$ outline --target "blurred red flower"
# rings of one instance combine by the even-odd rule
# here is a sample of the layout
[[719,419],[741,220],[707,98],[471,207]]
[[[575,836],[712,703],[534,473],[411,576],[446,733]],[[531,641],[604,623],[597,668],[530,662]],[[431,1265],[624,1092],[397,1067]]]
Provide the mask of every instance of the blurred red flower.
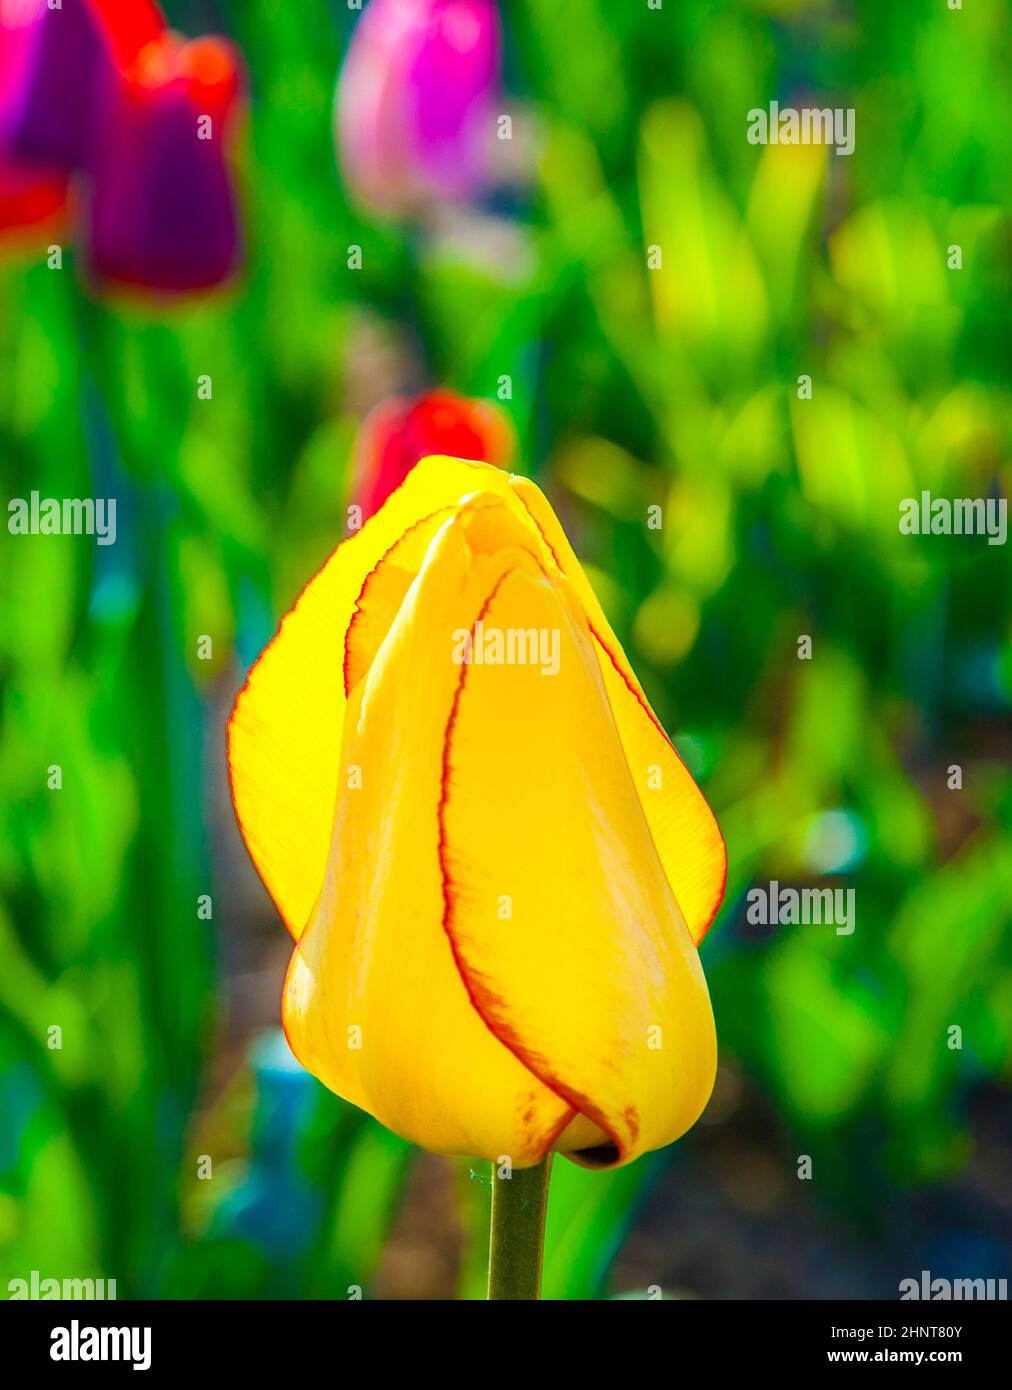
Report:
[[513,430],[505,414],[490,402],[469,400],[446,390],[434,390],[412,399],[392,398],[376,406],[364,422],[357,441],[352,498],[363,510],[363,520],[374,514],[420,459],[433,454],[487,462],[501,468],[508,465],[513,451]]
[[0,244],[24,240],[38,242],[58,233],[65,224],[68,212],[68,182],[66,178],[34,173],[0,160]]

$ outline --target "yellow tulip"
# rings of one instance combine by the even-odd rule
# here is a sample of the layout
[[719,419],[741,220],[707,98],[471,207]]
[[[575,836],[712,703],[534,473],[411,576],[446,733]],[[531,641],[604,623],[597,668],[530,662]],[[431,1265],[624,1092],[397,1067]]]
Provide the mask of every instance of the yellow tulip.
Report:
[[724,844],[710,809],[664,734],[546,499],[532,482],[482,464],[435,456],[422,461],[364,528],[342,544],[306,588],[251,672],[229,722],[229,762],[236,812],[250,855],[296,943],[283,992],[283,1022],[292,1051],[327,1087],[427,1149],[534,1165],[554,1150],[590,1167],[620,1164],[673,1141],[699,1117],[712,1089],[717,1057],[713,1017],[697,948],[722,896],[726,869]]

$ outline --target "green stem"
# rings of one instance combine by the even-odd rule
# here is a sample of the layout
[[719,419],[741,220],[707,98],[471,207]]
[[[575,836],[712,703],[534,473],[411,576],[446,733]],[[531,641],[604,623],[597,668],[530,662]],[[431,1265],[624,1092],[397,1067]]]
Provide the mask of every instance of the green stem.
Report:
[[540,1296],[543,1248],[551,1160],[550,1156],[536,1167],[513,1171],[510,1178],[500,1178],[494,1163],[489,1264],[488,1300],[537,1300]]

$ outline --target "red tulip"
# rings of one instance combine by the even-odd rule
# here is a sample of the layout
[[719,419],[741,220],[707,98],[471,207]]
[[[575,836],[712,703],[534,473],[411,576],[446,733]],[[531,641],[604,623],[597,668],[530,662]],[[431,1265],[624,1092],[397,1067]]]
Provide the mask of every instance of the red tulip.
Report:
[[364,422],[357,443],[353,498],[362,508],[364,520],[374,514],[420,460],[431,455],[444,455],[506,467],[512,452],[513,441],[511,427],[500,409],[484,401],[472,401],[445,390],[434,390],[411,400],[393,398],[378,405]]
[[63,227],[67,215],[68,183],[65,178],[32,172],[0,161],[0,241],[28,239],[39,240],[58,233]]

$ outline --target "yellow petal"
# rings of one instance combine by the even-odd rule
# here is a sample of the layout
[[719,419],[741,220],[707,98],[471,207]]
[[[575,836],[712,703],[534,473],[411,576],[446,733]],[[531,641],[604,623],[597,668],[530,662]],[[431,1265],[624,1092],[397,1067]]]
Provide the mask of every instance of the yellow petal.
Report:
[[[477,489],[508,492],[507,478],[499,469],[480,463],[436,457],[421,461],[375,517],[339,547],[309,583],[252,669],[227,727],[229,768],[236,814],[251,857],[293,937],[298,938],[322,887],[339,781],[339,762],[345,706],[345,638],[365,582],[403,537],[425,519],[454,506]],[[364,624],[350,662],[349,676],[360,677],[363,653],[376,648],[377,638]],[[398,565],[390,566],[390,585],[406,587]],[[392,615],[390,594],[375,610]]]
[[486,631],[558,634],[556,674],[537,664],[473,664],[463,667],[448,736],[440,818],[447,905],[446,926],[470,997],[492,1030],[538,1078],[607,1136],[613,1150],[582,1156],[586,1161],[623,1162],[675,1139],[696,1120],[710,1094],[715,1070],[715,1038],[707,988],[693,942],[666,878],[624,755],[584,616],[566,583],[529,564],[504,573],[480,613]]
[[538,488],[526,478],[512,477],[511,485],[526,507],[556,566],[565,574],[587,616],[600,667],[630,769],[667,877],[697,946],[713,919],[723,896],[727,869],[726,849],[714,815],[659,723],[552,509]]
[[[495,1158],[507,1154],[518,1167],[537,1162],[575,1118],[569,1104],[538,1079],[497,1039],[472,1004],[445,931],[438,816],[445,738],[461,669],[452,660],[456,629],[470,629],[495,584],[517,564],[534,564],[528,551],[511,546],[475,555],[466,538],[472,524],[479,542],[481,498],[441,529],[365,676],[351,693],[339,760],[342,776],[352,764],[361,768],[361,789],[344,791],[338,802],[322,895],[292,957],[283,1005],[286,1034],[297,1057],[327,1085],[402,1135],[429,1149]],[[503,540],[523,539],[501,514]]]

